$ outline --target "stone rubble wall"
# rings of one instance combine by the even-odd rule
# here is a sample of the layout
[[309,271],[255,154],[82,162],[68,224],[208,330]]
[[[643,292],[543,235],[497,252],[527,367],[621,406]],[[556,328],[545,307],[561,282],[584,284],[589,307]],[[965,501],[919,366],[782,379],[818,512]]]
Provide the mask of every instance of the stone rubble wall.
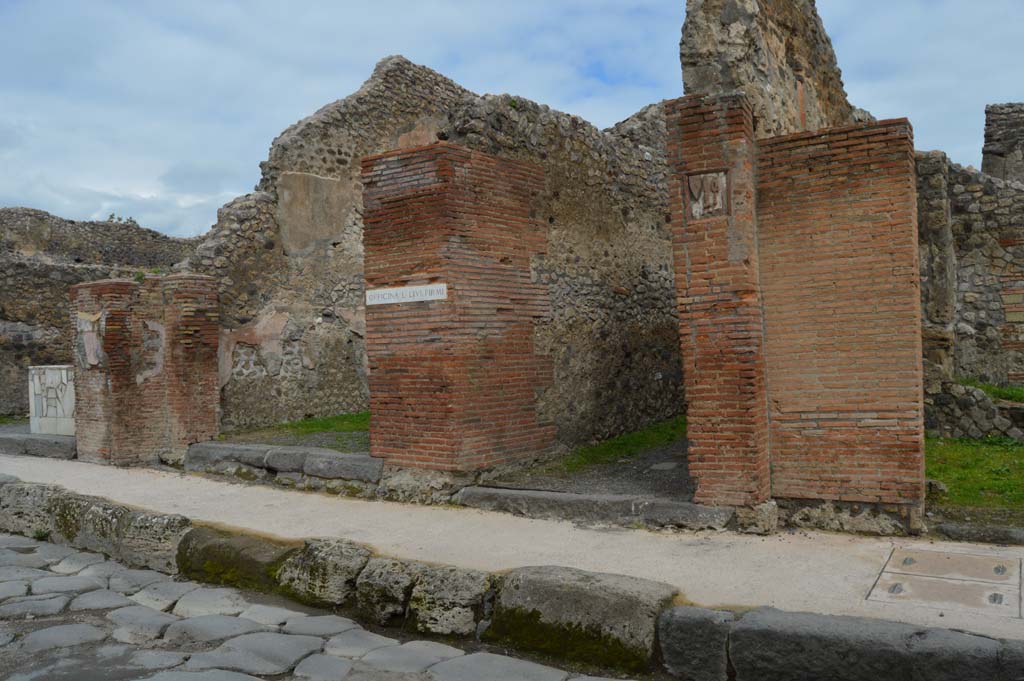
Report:
[[944,437],[977,439],[991,437],[1008,438],[1024,442],[1024,433],[990,396],[980,389],[951,382],[945,382],[937,393],[926,395],[929,412],[927,425]]
[[1004,435],[1009,432],[1007,415],[987,415],[1000,408],[976,389],[958,387],[951,392],[957,378],[968,378],[995,384],[1024,383],[1024,187],[1022,183],[1004,181],[951,162],[943,152],[917,153],[923,329],[927,426],[946,435],[972,433]]
[[534,261],[533,276],[549,287],[552,319],[538,331],[536,341],[554,360],[555,381],[542,399],[541,411],[556,423],[560,442],[572,444],[609,437],[678,414],[683,406],[668,228],[664,127],[659,106],[653,106],[603,132],[583,120],[516,97],[475,95],[436,73],[395,56],[382,61],[361,89],[288,128],[274,141],[257,191],[232,202],[220,210],[217,223],[184,267],[216,277],[221,281],[223,327],[220,369],[224,429],[230,429],[367,409],[368,403],[363,295],[362,200],[358,174],[361,157],[444,139],[497,156],[536,163],[545,171],[546,181],[537,210],[550,229],[549,252]]
[[1024,103],[992,104],[986,107],[985,143],[983,148],[982,171],[990,176],[1004,180],[1024,182]]
[[192,252],[196,241],[169,237],[131,223],[68,221],[39,210],[24,208],[0,208],[0,415],[24,415],[28,413],[28,366],[70,363],[73,330],[68,313],[68,288],[76,283],[111,278],[131,278],[148,269],[169,269]]
[[872,120],[867,112],[855,109],[848,101],[834,51],[813,0],[687,0],[680,52],[686,94],[717,95],[740,91],[747,95],[753,107],[757,137],[768,137],[844,125]]

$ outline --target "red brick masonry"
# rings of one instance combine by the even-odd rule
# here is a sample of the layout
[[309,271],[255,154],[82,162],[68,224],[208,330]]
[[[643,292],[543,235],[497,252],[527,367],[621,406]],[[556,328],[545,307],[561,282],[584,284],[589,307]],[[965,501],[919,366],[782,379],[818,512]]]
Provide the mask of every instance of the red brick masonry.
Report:
[[675,171],[672,186],[673,232],[691,441],[691,468],[698,481],[698,502],[747,505],[773,497],[916,504],[923,498],[923,414],[915,172],[911,126],[905,119],[753,141],[749,108],[741,96],[690,96],[668,103],[669,159]]
[[392,464],[453,471],[473,470],[548,452],[554,443],[555,427],[538,416],[537,395],[552,383],[552,361],[534,350],[534,322],[549,315],[547,288],[531,280],[531,259],[546,252],[548,232],[531,207],[545,185],[542,171],[532,164],[502,159],[447,143],[370,156],[363,160],[365,277],[367,290],[446,283],[447,299],[370,305],[366,307],[371,417],[371,453]]
[[101,280],[71,287],[72,317],[76,329],[75,350],[76,380],[76,431],[78,455],[81,460],[122,465],[145,465],[158,462],[161,457],[171,461],[182,458],[190,443],[212,439],[218,434],[219,390],[217,372],[219,325],[217,284],[213,278],[197,275],[184,274],[165,277],[146,277],[142,284],[126,280]]

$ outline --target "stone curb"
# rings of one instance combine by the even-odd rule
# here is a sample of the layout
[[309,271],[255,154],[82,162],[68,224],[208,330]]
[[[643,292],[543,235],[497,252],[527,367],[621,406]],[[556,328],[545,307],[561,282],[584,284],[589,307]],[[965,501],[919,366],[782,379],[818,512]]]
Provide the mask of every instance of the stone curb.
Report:
[[0,480],[0,529],[32,537],[46,539],[86,550],[103,553],[134,568],[148,568],[172,574],[177,573],[176,555],[178,544],[191,527],[191,522],[185,516],[152,513],[119,505],[102,498],[76,494],[58,486],[22,482],[4,475]]
[[726,528],[736,515],[733,508],[704,506],[686,502],[652,499],[623,495],[597,494],[593,495],[546,491],[473,486],[464,488],[452,497],[453,503],[469,507],[541,519],[571,520],[587,523],[627,524],[636,523],[660,527],[676,527],[692,530],[721,530]]
[[102,553],[134,567],[145,567],[206,582],[281,593],[309,603],[352,609],[376,623],[405,625],[419,632],[499,641],[519,649],[610,666],[632,673],[649,671],[659,663],[674,677],[694,681],[877,681],[957,680],[1018,681],[1024,665],[1024,642],[1001,640],[943,629],[919,627],[883,620],[758,609],[744,614],[670,605],[677,590],[666,584],[637,578],[551,566],[517,568],[501,575],[374,556],[369,548],[343,539],[309,539],[302,545],[246,533],[195,526],[184,516],[151,513],[68,491],[56,485],[28,483],[0,473],[0,529]]
[[979,543],[1014,545],[1020,546],[1024,545],[1024,529],[1014,527],[994,525],[982,526],[948,522],[939,524],[933,527],[933,532],[950,540],[957,541]]
[[0,438],[0,454],[9,455],[23,455],[49,458],[66,459],[73,459],[76,455],[76,440],[74,436],[49,435],[24,433],[1,433]]
[[1024,666],[1024,642],[1000,640],[946,629],[927,628],[877,619],[785,612],[769,608],[753,610],[741,616],[726,612],[679,606],[663,612],[659,620],[660,651],[667,671],[675,677],[695,681],[818,681],[823,678],[832,681],[921,681],[963,681],[971,678],[989,681],[1017,681]]
[[373,486],[380,481],[384,467],[383,460],[364,454],[349,454],[327,449],[311,447],[293,447],[215,442],[205,442],[190,445],[184,461],[185,471],[234,475],[246,480],[264,480],[285,486],[312,489],[330,488],[331,482],[352,483],[359,489],[345,490],[355,496],[364,496],[367,491],[372,492]]

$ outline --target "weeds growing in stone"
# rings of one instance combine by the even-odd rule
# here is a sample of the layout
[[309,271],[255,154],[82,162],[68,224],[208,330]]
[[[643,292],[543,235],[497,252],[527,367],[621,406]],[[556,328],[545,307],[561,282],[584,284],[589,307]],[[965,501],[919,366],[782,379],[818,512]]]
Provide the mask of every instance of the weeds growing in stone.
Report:
[[679,416],[672,419],[657,423],[643,430],[625,434],[596,444],[578,448],[559,465],[570,473],[592,465],[612,463],[620,459],[630,457],[647,450],[667,445],[686,437],[686,416]]

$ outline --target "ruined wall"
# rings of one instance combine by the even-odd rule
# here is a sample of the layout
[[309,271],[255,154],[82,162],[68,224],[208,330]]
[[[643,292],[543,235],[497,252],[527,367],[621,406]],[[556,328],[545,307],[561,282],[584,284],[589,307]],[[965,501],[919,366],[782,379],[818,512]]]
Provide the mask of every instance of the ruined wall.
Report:
[[536,162],[546,173],[540,210],[551,231],[548,254],[536,264],[535,275],[550,288],[553,319],[538,332],[538,341],[554,358],[556,382],[541,405],[565,442],[581,442],[618,434],[676,414],[683,405],[668,233],[664,125],[659,106],[652,106],[614,128],[603,132],[582,120],[513,96],[477,96],[430,70],[395,56],[382,61],[362,89],[289,128],[273,143],[257,192],[228,204],[188,267],[220,278],[224,325],[221,366],[224,427],[231,428],[368,408],[364,338],[362,212],[358,167],[361,157],[444,138],[497,156]]
[[[923,300],[927,340],[929,326],[946,328],[953,349],[941,358],[946,377],[961,376],[999,384],[1024,382],[1024,184],[1003,181],[953,163],[942,152],[927,152],[917,156],[919,199],[923,216],[921,233]],[[940,357],[938,340],[930,343],[936,357]]]
[[992,104],[986,107],[985,140],[983,150],[982,171],[990,176],[1004,180],[1024,182],[1024,103]]
[[870,114],[854,109],[848,101],[832,45],[812,0],[687,0],[680,52],[685,93],[716,95],[740,90],[748,97],[753,107],[757,137],[766,137],[848,124],[860,120],[870,120]]
[[23,415],[28,412],[27,369],[30,365],[70,363],[73,331],[67,311],[69,286],[80,282],[122,277],[130,278],[147,269],[169,267],[191,254],[195,240],[175,239],[131,224],[103,222],[80,222],[65,220],[42,211],[24,208],[1,208],[0,213],[0,415]]
[[952,437],[1007,436],[1024,440],[1017,425],[991,400],[977,389],[956,385],[956,379],[966,378],[1003,385],[1024,383],[1024,188],[1024,184],[1003,181],[951,162],[943,152],[926,152],[917,154],[921,266],[923,332],[925,365],[925,397],[928,427]]
[[326,106],[284,131],[273,143],[257,192],[234,200],[219,211],[218,220],[189,263],[189,269],[219,278],[223,321],[221,368],[223,427],[229,429],[368,409],[364,338],[361,199],[358,162],[363,156],[414,143],[435,141],[439,120],[466,91],[435,72],[413,66],[401,58],[383,59],[365,85],[353,95]]
[[190,444],[216,438],[219,398],[216,369],[219,322],[215,280],[190,273],[163,277],[148,276],[141,280],[104,280],[76,285],[70,290],[71,309],[68,314],[75,324],[74,356],[77,406],[75,421],[78,458],[84,461],[128,466],[181,462]]

